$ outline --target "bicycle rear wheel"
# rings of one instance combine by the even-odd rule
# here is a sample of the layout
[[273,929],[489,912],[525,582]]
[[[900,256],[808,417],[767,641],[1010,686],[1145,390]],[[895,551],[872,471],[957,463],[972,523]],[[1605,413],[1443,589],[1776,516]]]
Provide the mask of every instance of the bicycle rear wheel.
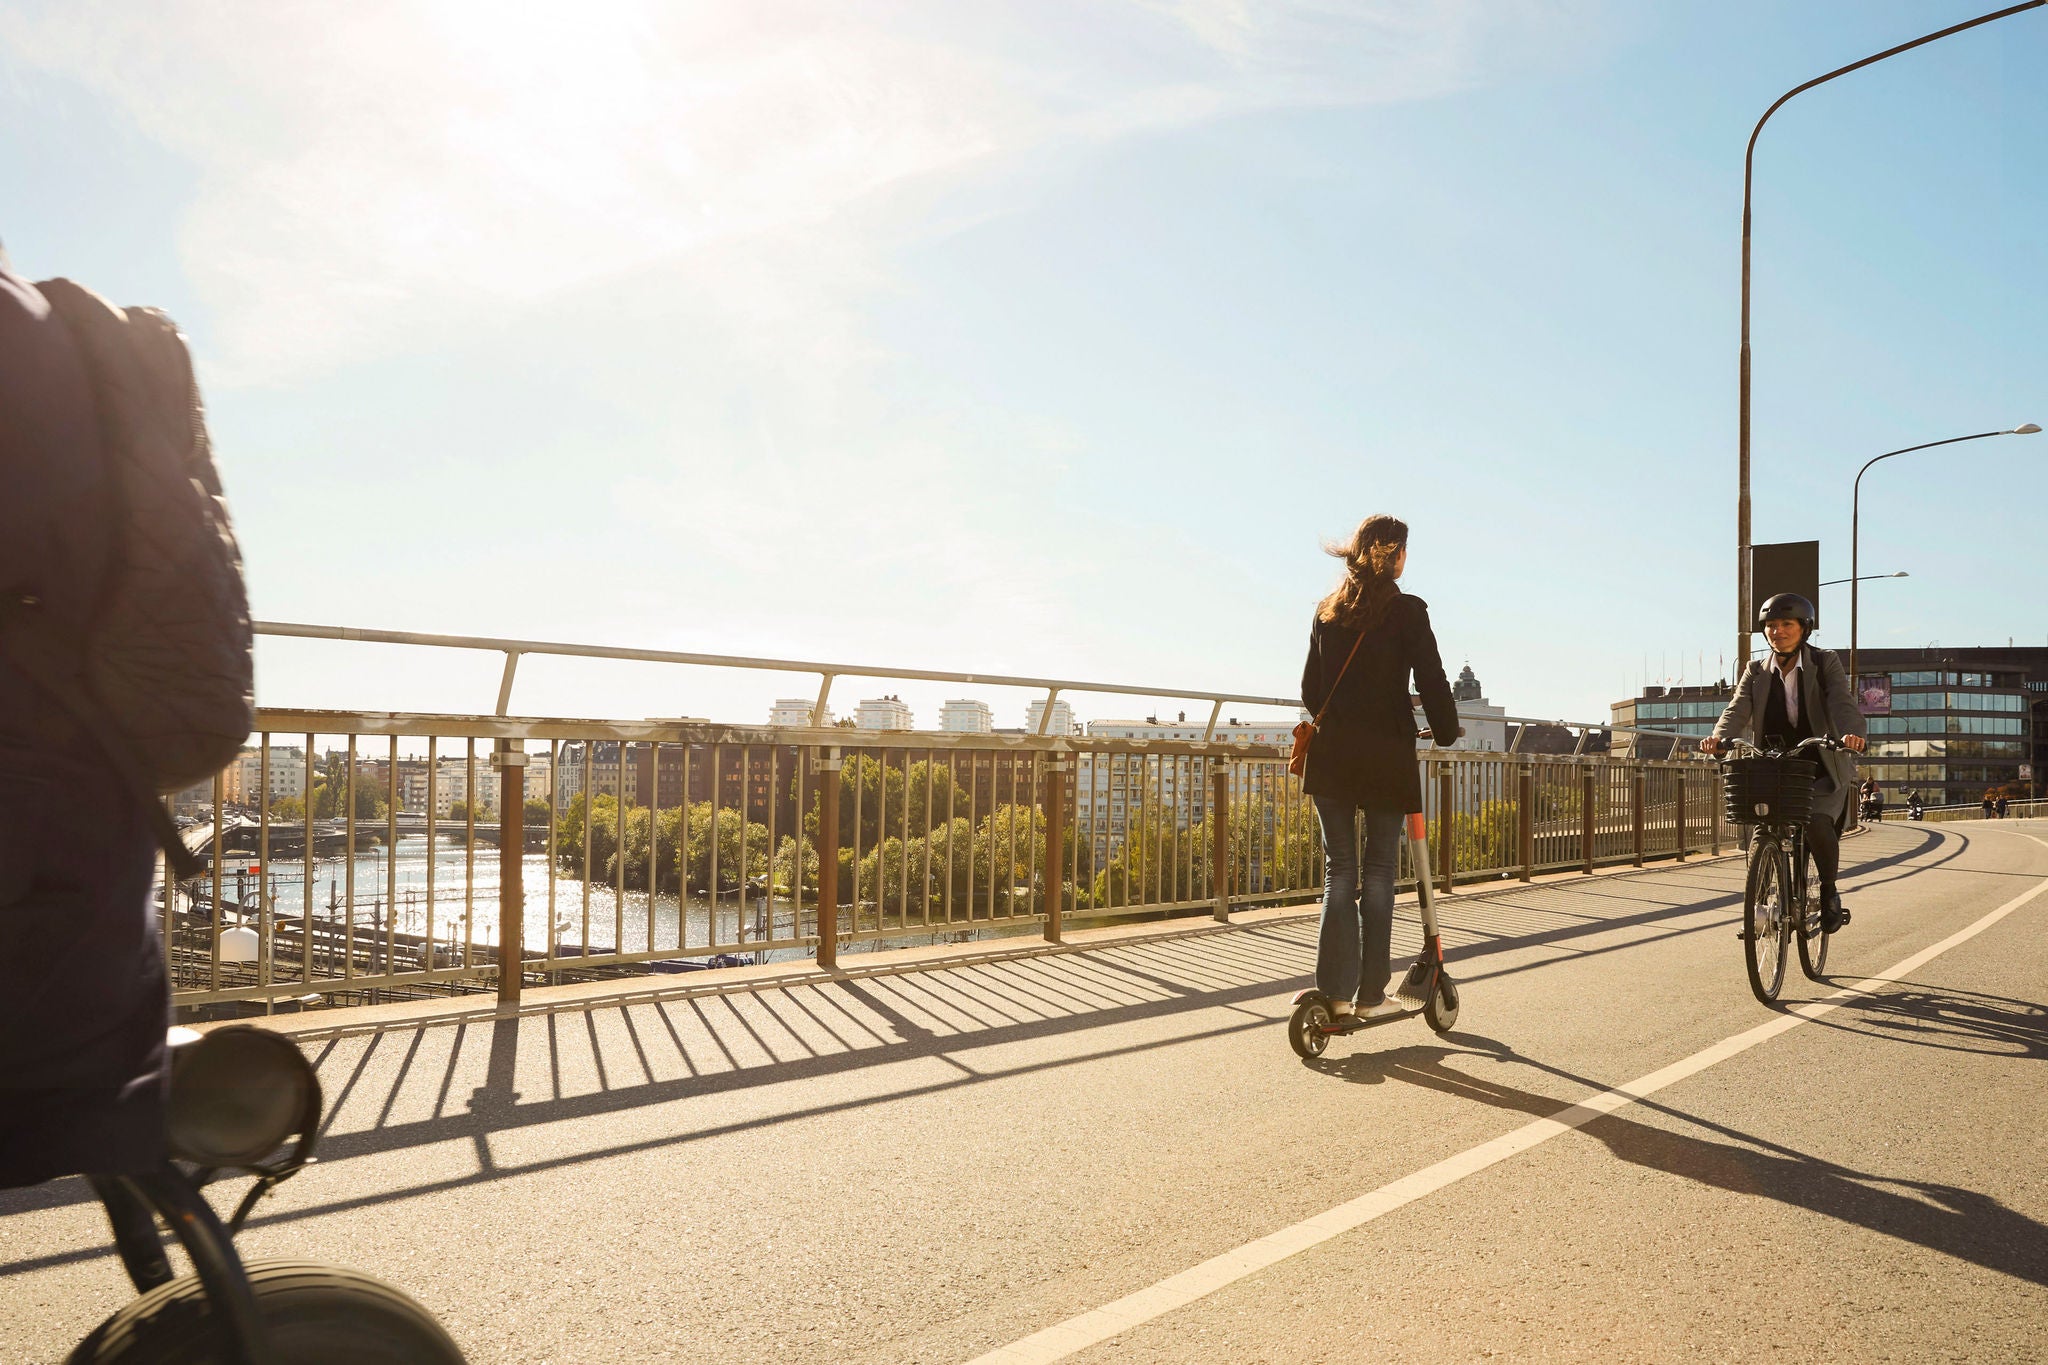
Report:
[[1744,926],[1745,965],[1752,990],[1759,1002],[1771,1005],[1776,999],[1782,984],[1792,930],[1786,862],[1779,840],[1759,830],[1750,847],[1745,891]]
[[[358,1272],[281,1258],[247,1262],[246,1271],[260,1314],[271,1335],[271,1358],[278,1365],[463,1365],[461,1351],[426,1310],[394,1286]],[[196,1276],[186,1276],[150,1291],[101,1324],[69,1357],[66,1365],[207,1365],[220,1359],[208,1302]]]
[[1799,920],[1799,956],[1803,974],[1811,980],[1823,980],[1831,935],[1822,927],[1822,911],[1817,867],[1810,851],[1805,854],[1805,901]]

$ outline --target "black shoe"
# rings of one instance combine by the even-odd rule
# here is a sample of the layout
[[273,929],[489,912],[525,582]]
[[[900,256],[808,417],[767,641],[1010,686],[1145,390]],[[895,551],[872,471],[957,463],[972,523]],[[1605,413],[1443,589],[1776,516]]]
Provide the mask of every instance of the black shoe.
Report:
[[1824,933],[1832,934],[1847,926],[1851,920],[1851,914],[1842,904],[1839,891],[1825,891],[1822,895],[1821,927]]

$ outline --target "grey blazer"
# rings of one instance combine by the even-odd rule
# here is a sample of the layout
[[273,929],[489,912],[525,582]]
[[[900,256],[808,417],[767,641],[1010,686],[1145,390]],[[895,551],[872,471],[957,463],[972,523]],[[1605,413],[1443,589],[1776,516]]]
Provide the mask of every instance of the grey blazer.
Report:
[[[1811,725],[1815,730],[1838,738],[1850,735],[1864,737],[1868,732],[1838,654],[1806,644],[1801,646],[1800,703],[1802,717],[1825,717],[1825,723]],[[1768,649],[1762,659],[1752,660],[1712,733],[1717,742],[1737,737],[1759,744],[1774,663]],[[1854,754],[1825,750],[1818,755],[1822,770],[1815,787],[1815,811],[1832,814],[1840,824],[1846,811],[1848,794],[1856,785],[1856,764]]]

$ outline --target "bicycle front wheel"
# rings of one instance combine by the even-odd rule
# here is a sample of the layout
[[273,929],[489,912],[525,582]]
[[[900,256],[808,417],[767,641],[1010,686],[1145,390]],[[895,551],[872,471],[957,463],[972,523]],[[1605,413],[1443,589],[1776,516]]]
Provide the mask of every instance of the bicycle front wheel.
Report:
[[1823,980],[1831,935],[1822,927],[1822,910],[1818,871],[1810,850],[1805,856],[1805,902],[1800,916],[1799,955],[1803,973],[1809,980]]
[[1750,847],[1745,893],[1744,930],[1745,961],[1751,989],[1761,1004],[1775,1002],[1782,984],[1792,929],[1789,907],[1788,874],[1784,854],[1777,839],[1759,830]]

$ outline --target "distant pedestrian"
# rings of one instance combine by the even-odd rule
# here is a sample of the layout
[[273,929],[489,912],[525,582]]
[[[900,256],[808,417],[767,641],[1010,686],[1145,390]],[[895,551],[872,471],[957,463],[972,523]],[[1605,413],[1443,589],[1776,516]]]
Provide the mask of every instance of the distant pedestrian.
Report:
[[[1324,835],[1326,878],[1315,979],[1339,1016],[1392,1009],[1388,996],[1395,872],[1404,815],[1423,809],[1409,683],[1412,674],[1437,747],[1449,747],[1459,736],[1457,709],[1423,599],[1401,593],[1397,582],[1407,567],[1408,526],[1390,515],[1369,516],[1345,544],[1325,548],[1345,563],[1344,580],[1317,606],[1301,687],[1301,702],[1313,715],[1302,788],[1314,800]],[[1362,866],[1357,835],[1361,818],[1365,830]]]
[[1997,804],[1993,797],[1987,792],[1982,801],[1983,818],[1988,819],[1997,818]]
[[1998,798],[1996,804],[1996,816],[2001,820],[2007,818],[2008,804],[2008,798],[2002,794]]

